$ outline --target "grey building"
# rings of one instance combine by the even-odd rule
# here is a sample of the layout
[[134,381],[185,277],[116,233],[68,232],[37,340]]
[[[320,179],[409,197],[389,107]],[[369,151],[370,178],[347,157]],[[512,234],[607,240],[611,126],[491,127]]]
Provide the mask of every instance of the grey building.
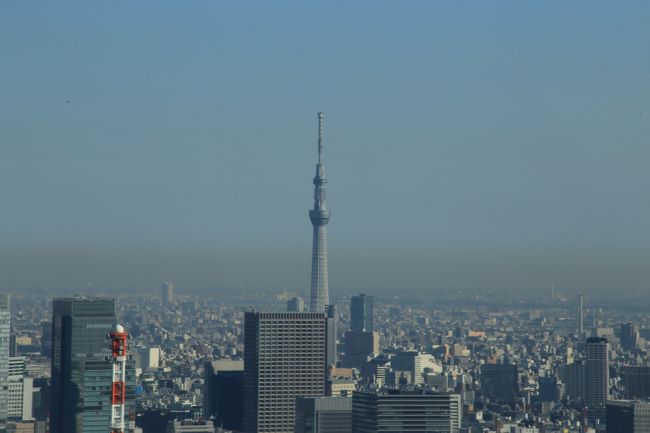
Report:
[[620,335],[621,345],[624,350],[629,351],[634,350],[637,346],[638,334],[638,330],[636,326],[632,323],[627,323],[621,324],[620,329]]
[[565,395],[567,400],[573,401],[584,400],[586,394],[585,385],[585,365],[583,361],[578,361],[565,365],[562,369],[562,381],[565,385]]
[[650,432],[650,403],[646,402],[632,401],[608,401],[606,404],[607,433],[646,433]]
[[333,305],[327,305],[326,308],[327,323],[326,334],[326,362],[327,366],[336,366],[337,362],[337,326],[336,307]]
[[243,415],[243,390],[244,362],[232,360],[220,360],[205,362],[204,416],[207,418],[215,416],[215,425],[220,426],[226,429],[239,431],[242,429]]
[[625,392],[625,397],[628,399],[646,399],[650,398],[650,367],[644,366],[622,366],[620,373]]
[[361,391],[353,393],[352,412],[352,433],[400,433],[404,432],[441,433],[458,433],[462,419],[462,407],[460,395],[456,394],[428,391],[420,389],[412,390],[385,389],[378,391]]
[[[109,431],[111,403],[110,398],[110,389],[112,382],[112,373],[110,345],[107,336],[116,322],[115,313],[115,304],[114,299],[76,297],[72,298],[57,299],[53,300],[53,339],[51,413],[51,433],[68,433],[73,432],[96,433]],[[131,382],[127,389],[127,399],[132,401],[133,385],[133,365],[131,361],[127,363],[127,382]],[[127,406],[127,410],[132,410],[132,406]]]
[[373,332],[374,328],[373,327],[373,297],[363,294],[352,296],[350,305],[351,317],[351,330],[358,331]]
[[304,310],[304,300],[300,297],[291,297],[287,302],[287,312],[303,312]]
[[10,340],[10,307],[8,294],[0,294],[0,432],[4,432],[6,428],[6,422],[8,414],[7,410],[8,404],[8,387]]
[[602,409],[603,415],[606,402],[608,398],[609,376],[608,351],[608,339],[601,337],[590,337],[586,341],[585,392],[586,390],[585,400],[590,409],[590,413],[595,413],[596,410]]
[[505,364],[486,364],[481,366],[481,386],[483,395],[491,400],[495,402],[501,402],[510,404],[514,404],[519,396],[518,377],[518,373],[517,366]]
[[352,397],[300,397],[296,399],[296,412],[294,433],[352,433]]
[[326,362],[326,335],[327,319],[325,313],[271,313],[245,312],[244,345],[244,431],[251,433],[256,432],[293,433],[295,418],[295,397],[317,397],[325,395]]
[[163,305],[169,305],[173,303],[174,299],[174,284],[169,282],[166,282],[162,284],[161,289],[161,301]]

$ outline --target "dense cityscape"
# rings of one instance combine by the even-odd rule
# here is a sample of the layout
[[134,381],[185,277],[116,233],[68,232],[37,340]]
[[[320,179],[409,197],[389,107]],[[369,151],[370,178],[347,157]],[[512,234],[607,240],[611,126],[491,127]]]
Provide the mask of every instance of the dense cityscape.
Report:
[[318,113],[318,160],[314,180],[314,204],[309,214],[313,229],[310,300],[292,291],[223,292],[217,296],[208,293],[176,292],[173,282],[163,283],[159,293],[126,293],[121,295],[75,294],[45,298],[41,295],[21,293],[0,296],[0,375],[3,431],[10,433],[131,433],[230,432],[343,433],[400,432],[445,433],[640,433],[650,429],[650,360],[648,353],[650,322],[645,297],[568,294],[551,285],[547,293],[525,296],[503,292],[438,292],[425,297],[399,290],[391,294],[329,294],[327,230],[330,214],[325,198],[323,113]]

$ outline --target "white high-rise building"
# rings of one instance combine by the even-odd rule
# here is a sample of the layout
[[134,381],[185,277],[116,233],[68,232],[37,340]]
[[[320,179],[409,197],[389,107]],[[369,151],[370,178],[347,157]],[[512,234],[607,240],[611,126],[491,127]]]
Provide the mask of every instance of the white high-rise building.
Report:
[[10,339],[10,308],[8,295],[0,294],[0,431],[4,431],[8,414],[7,410],[8,398],[8,385],[9,361]]

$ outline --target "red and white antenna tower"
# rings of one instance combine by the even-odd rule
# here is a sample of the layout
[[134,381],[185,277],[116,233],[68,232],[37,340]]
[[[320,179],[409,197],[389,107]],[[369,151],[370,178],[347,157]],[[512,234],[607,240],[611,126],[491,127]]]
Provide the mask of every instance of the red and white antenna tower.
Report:
[[128,349],[127,341],[128,335],[123,326],[118,324],[108,336],[111,340],[112,358],[111,414],[111,428],[110,433],[125,433],[125,428],[126,373],[127,348]]

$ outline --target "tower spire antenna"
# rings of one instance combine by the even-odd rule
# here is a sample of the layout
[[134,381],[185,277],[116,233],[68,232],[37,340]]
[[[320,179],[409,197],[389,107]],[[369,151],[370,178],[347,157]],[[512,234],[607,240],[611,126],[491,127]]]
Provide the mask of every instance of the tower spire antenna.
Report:
[[321,164],[323,159],[323,144],[324,146],[323,133],[324,113],[322,112],[318,112],[318,122],[319,120],[318,129],[318,163]]

